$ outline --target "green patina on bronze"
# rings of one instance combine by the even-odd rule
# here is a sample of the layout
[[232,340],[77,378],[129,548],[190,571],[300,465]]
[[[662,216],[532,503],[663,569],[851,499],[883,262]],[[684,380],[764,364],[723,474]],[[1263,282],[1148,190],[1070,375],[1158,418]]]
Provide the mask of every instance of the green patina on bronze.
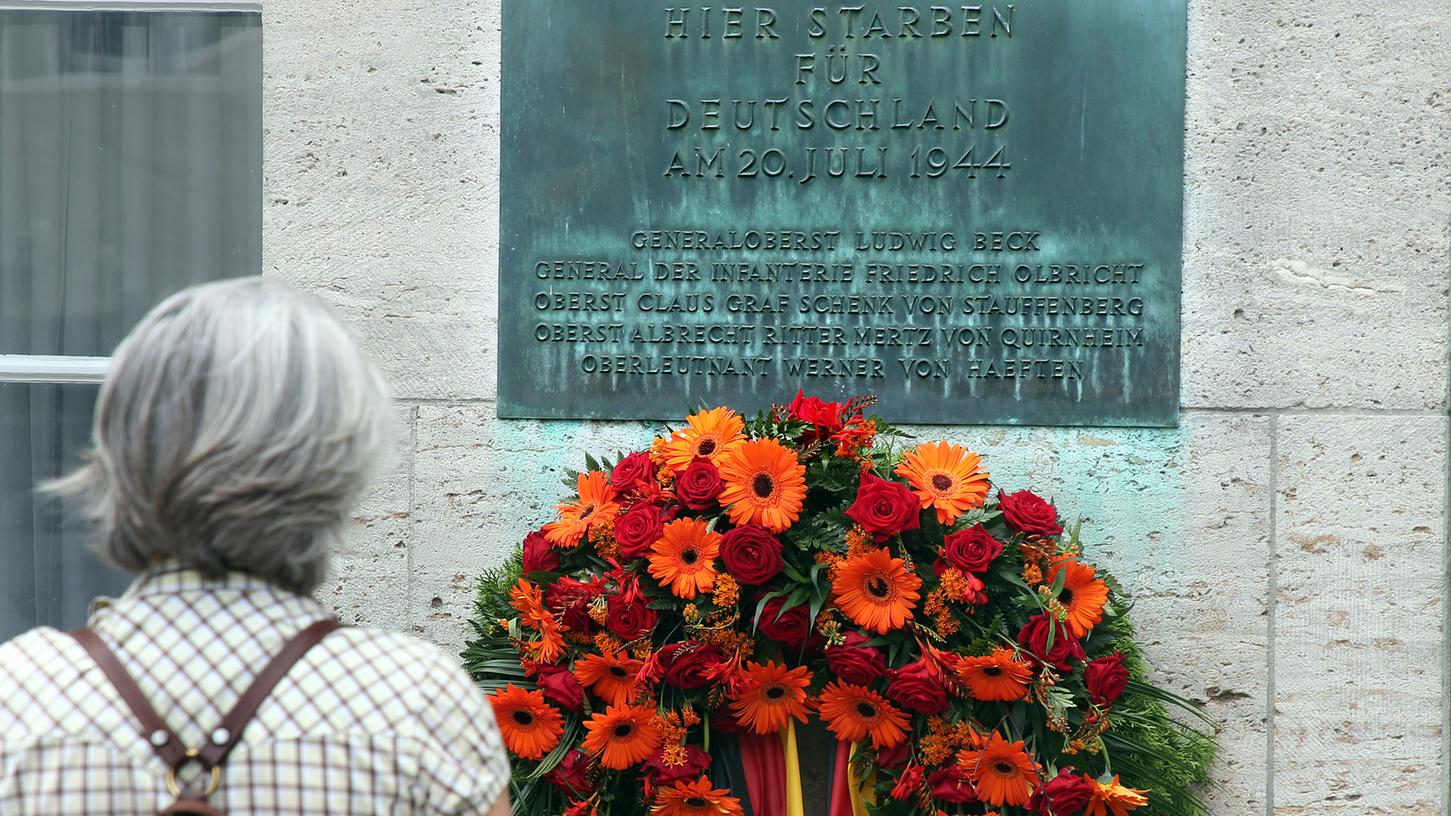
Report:
[[1165,426],[1178,422],[1185,0],[1068,0],[968,5],[885,3],[684,6],[652,0],[509,0],[504,7],[499,412],[504,417],[661,419],[705,403],[759,408],[800,388],[826,396],[877,393],[886,411],[909,422]]

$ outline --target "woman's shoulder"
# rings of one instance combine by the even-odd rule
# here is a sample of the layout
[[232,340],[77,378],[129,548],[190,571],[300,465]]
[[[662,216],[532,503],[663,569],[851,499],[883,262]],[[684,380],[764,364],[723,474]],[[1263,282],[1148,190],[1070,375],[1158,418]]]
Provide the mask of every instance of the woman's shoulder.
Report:
[[423,705],[436,705],[454,701],[462,697],[482,699],[482,694],[462,668],[460,660],[433,643],[408,635],[388,630],[357,627],[347,627],[329,636],[329,640],[338,639],[329,650],[342,666],[358,675],[365,675],[405,691]]
[[69,635],[56,629],[41,627],[26,632],[0,645],[0,737],[8,739],[34,735],[36,731],[56,728],[69,708],[70,697],[79,692],[78,682],[81,678],[81,648]]
[[80,647],[69,634],[50,627],[37,627],[0,644],[0,678],[8,678],[17,683],[40,673],[49,675],[58,672],[75,671],[75,657]]
[[373,734],[387,732],[417,740],[421,750],[432,751],[432,756],[458,755],[454,761],[485,762],[496,753],[503,753],[488,698],[463,669],[458,659],[433,643],[392,631],[350,627],[327,636],[327,657],[315,665],[316,671],[306,681],[326,687],[350,711],[355,726]]

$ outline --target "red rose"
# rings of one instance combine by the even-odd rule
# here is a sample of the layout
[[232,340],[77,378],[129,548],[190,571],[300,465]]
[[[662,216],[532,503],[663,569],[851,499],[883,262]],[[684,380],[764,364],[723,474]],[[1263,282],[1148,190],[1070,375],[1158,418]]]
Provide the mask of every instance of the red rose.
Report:
[[906,485],[880,478],[869,472],[863,472],[855,501],[845,513],[879,540],[905,531],[920,529],[920,502]]
[[803,604],[782,611],[785,604],[785,597],[779,596],[768,601],[762,610],[757,626],[760,632],[770,639],[779,641],[793,648],[801,648],[812,631],[808,607]]
[[659,508],[642,502],[616,518],[614,531],[616,540],[619,544],[621,557],[627,560],[635,560],[647,557],[653,544],[663,535],[664,518]]
[[1014,529],[1027,534],[1044,535],[1060,535],[1064,530],[1059,523],[1056,508],[1029,490],[1023,490],[1012,494],[999,493],[999,504],[1006,523]]
[[944,711],[949,705],[947,690],[929,667],[923,661],[919,660],[902,667],[888,672],[887,696],[909,709],[924,715],[933,715]]
[[844,645],[828,647],[825,651],[828,667],[839,678],[848,683],[864,686],[869,684],[886,673],[886,658],[880,649],[864,645],[871,639],[861,633],[853,631],[848,633]]
[[759,584],[764,583],[779,574],[783,567],[781,543],[768,529],[753,524],[748,524],[727,531],[721,538],[719,555],[727,571],[740,582],[746,584]]
[[1129,673],[1123,664],[1124,659],[1121,653],[1115,652],[1111,655],[1096,659],[1087,665],[1085,671],[1085,681],[1092,701],[1099,706],[1110,706],[1122,695],[1129,678]]
[[593,631],[597,626],[588,613],[588,608],[591,601],[603,592],[604,584],[599,578],[589,582],[584,582],[568,577],[562,577],[547,586],[544,591],[544,599],[547,607],[572,631],[586,633]]
[[655,466],[648,453],[644,452],[635,452],[626,457],[613,468],[610,477],[611,484],[617,490],[623,492],[636,488],[638,483],[653,484],[655,480]]
[[543,692],[545,697],[568,710],[576,712],[583,711],[584,691],[574,674],[564,666],[539,666],[536,681],[538,686]]
[[693,510],[702,511],[709,510],[716,506],[716,499],[723,488],[723,481],[717,468],[706,458],[697,458],[678,476],[675,487],[676,493],[682,504]]
[[695,689],[710,685],[713,681],[713,672],[724,661],[724,655],[717,646],[686,642],[668,645],[659,650],[660,665],[665,670],[664,681],[668,684],[681,689]]
[[550,571],[558,569],[560,565],[558,554],[540,529],[528,534],[524,540],[522,547],[523,553],[523,572],[528,573],[538,571]]
[[626,641],[633,640],[653,630],[658,617],[656,612],[648,608],[642,597],[627,602],[620,594],[609,596],[608,605],[608,626],[611,632]]
[[904,767],[911,757],[912,745],[909,740],[904,740],[891,748],[877,750],[876,767],[893,770]]
[[813,426],[812,434],[817,437],[828,436],[842,429],[845,421],[845,406],[840,403],[824,401],[815,396],[806,397],[801,389],[788,408],[789,414],[792,419],[807,423]]
[[1066,767],[1060,769],[1058,775],[1044,783],[1033,795],[1028,804],[1028,809],[1044,816],[1072,816],[1081,812],[1086,808],[1093,795],[1093,789],[1085,779]]
[[946,536],[943,543],[943,554],[947,561],[964,572],[979,573],[986,571],[992,561],[1002,554],[1003,546],[980,524],[967,529],[951,533]]
[[643,765],[656,785],[666,786],[678,781],[692,781],[705,774],[711,763],[710,757],[701,748],[694,745],[686,745],[685,750],[685,763],[673,766],[664,763],[664,746],[657,748],[651,756],[644,761]]
[[939,801],[955,803],[970,803],[980,801],[970,780],[962,770],[956,762],[933,772],[926,778],[931,791],[931,796]]
[[1049,622],[1043,614],[1031,616],[1028,622],[1019,632],[1018,643],[1033,656],[1042,662],[1053,666],[1060,671],[1068,671],[1071,667],[1070,660],[1075,659],[1081,661],[1086,657],[1079,640],[1073,637],[1065,625],[1060,623],[1053,627],[1053,641],[1051,650],[1047,646],[1049,631]]
[[545,776],[546,780],[566,794],[580,796],[590,793],[595,789],[590,783],[588,777],[589,757],[581,750],[575,749],[567,753],[558,765]]

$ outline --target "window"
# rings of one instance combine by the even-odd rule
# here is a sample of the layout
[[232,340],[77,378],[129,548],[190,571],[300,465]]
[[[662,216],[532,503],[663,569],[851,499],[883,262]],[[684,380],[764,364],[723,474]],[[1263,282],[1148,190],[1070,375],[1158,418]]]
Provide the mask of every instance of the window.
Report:
[[83,530],[64,521],[55,503],[36,496],[33,485],[76,466],[88,438],[93,404],[109,352],[146,310],[171,292],[200,281],[261,273],[261,19],[259,2],[82,2],[0,3],[0,441],[0,641],[38,624],[72,628],[83,623],[90,598],[122,590],[127,579],[89,554]]

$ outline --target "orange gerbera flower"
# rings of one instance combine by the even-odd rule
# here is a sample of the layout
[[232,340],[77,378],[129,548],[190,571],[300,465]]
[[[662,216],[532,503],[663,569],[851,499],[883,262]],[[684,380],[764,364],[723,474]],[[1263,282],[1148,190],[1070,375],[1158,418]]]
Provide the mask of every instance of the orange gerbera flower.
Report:
[[653,816],[742,816],[743,810],[738,799],[727,795],[731,791],[724,789],[714,789],[707,778],[702,777],[691,783],[680,781],[670,787],[661,789],[651,810]]
[[1147,790],[1136,790],[1121,785],[1118,776],[1114,776],[1112,782],[1105,784],[1099,782],[1085,773],[1082,778],[1092,787],[1092,796],[1084,812],[1084,816],[1106,816],[1110,813],[1114,816],[1126,816],[1129,811],[1147,804]]
[[972,698],[981,701],[1010,701],[1022,699],[1026,695],[1033,671],[1026,665],[1014,659],[1012,650],[998,647],[990,656],[962,658],[956,665],[956,672],[967,685]]
[[613,522],[620,512],[620,506],[616,501],[617,495],[605,473],[598,471],[591,471],[577,476],[578,500],[558,505],[559,519],[544,526],[545,536],[550,543],[563,547],[576,547],[586,534],[598,527]]
[[1058,600],[1067,610],[1066,624],[1075,638],[1085,637],[1102,620],[1104,607],[1108,599],[1109,591],[1105,582],[1096,579],[1096,570],[1071,558],[1064,558],[1053,563],[1046,581],[1051,585],[1056,583],[1059,574],[1066,571],[1064,584]]
[[504,689],[496,691],[488,697],[494,711],[496,721],[506,746],[512,752],[524,759],[539,759],[557,746],[563,731],[563,719],[561,713],[546,702],[542,691],[521,689],[509,683]]
[[706,522],[695,518],[683,518],[671,522],[664,526],[662,537],[653,544],[649,560],[649,573],[678,597],[691,600],[700,592],[713,591],[716,572],[714,561],[719,552],[721,536],[710,530]]
[[648,706],[610,706],[606,712],[595,713],[585,725],[587,733],[582,742],[586,750],[599,757],[601,765],[612,770],[624,770],[644,760],[660,746],[661,736],[654,707]]
[[856,624],[881,634],[900,628],[913,617],[913,608],[920,596],[918,591],[923,580],[907,568],[903,560],[893,557],[886,547],[866,551],[845,560],[833,578],[833,589],[838,607]]
[[773,439],[763,439],[743,443],[724,453],[717,463],[724,483],[719,501],[727,506],[730,519],[736,525],[755,523],[778,533],[787,529],[798,520],[806,494],[805,469],[794,452]]
[[869,735],[877,748],[885,749],[894,747],[907,738],[908,717],[879,695],[865,688],[834,681],[820,695],[819,713],[831,731],[842,741],[851,742],[860,741]]
[[985,745],[979,749],[963,750],[958,753],[959,766],[971,776],[978,794],[983,801],[995,806],[1007,805],[1019,808],[1028,802],[1039,781],[1037,765],[1025,750],[1023,741],[1009,742],[997,733],[993,733]]
[[811,675],[806,667],[789,668],[773,660],[764,664],[750,662],[745,669],[746,683],[732,698],[731,709],[740,723],[758,734],[773,734],[785,729],[793,716],[803,723],[807,720],[806,688],[810,685]]
[[613,654],[592,654],[575,662],[574,673],[580,684],[590,689],[610,706],[626,706],[633,701],[635,694],[635,678],[643,664],[641,660],[632,659],[624,651]]
[[719,457],[740,445],[744,440],[744,421],[740,415],[724,406],[697,413],[687,418],[687,427],[672,434],[664,448],[665,465],[673,472],[682,471],[698,457],[704,457],[719,465]]
[[989,476],[980,469],[981,459],[979,455],[964,448],[944,442],[922,444],[906,454],[895,472],[904,477],[920,499],[922,508],[935,507],[939,523],[946,525],[954,523],[965,511],[982,506],[989,491]]

